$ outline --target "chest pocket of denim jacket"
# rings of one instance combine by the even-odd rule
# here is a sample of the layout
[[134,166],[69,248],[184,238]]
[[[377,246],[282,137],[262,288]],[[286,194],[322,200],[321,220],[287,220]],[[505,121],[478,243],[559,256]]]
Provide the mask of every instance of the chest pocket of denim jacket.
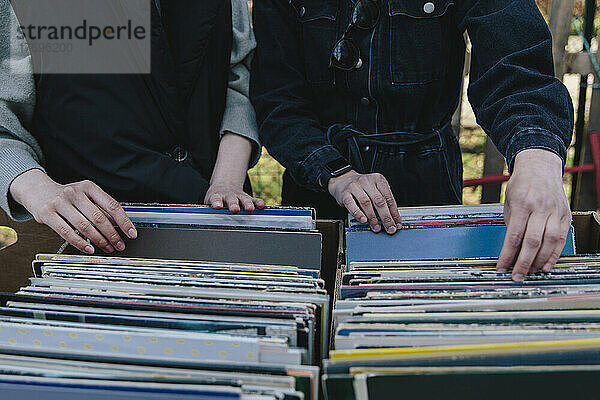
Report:
[[389,0],[390,36],[390,68],[392,83],[397,85],[410,84],[422,84],[442,78],[447,71],[451,48],[448,41],[452,31],[450,14],[454,4],[453,0]]
[[333,80],[333,70],[329,68],[330,54],[335,44],[337,32],[337,1],[325,0],[294,0],[293,3],[299,16],[300,21],[302,25],[303,45],[306,75],[309,82],[313,84],[318,84],[331,83]]

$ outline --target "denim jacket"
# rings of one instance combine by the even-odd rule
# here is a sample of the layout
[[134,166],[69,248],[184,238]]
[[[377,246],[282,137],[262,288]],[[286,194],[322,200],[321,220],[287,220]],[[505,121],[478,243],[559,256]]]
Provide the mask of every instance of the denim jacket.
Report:
[[380,0],[381,14],[377,27],[370,31],[354,30],[351,37],[360,49],[362,66],[349,72],[329,68],[330,55],[334,46],[348,26],[353,5],[352,0],[256,0],[253,5],[254,27],[259,45],[252,67],[251,94],[257,113],[262,141],[270,153],[286,167],[296,183],[310,189],[319,190],[318,179],[326,164],[344,154],[327,137],[333,126],[350,126],[352,131],[368,135],[392,132],[427,135],[432,132],[449,129],[449,122],[459,102],[465,50],[464,32],[468,32],[472,45],[471,73],[468,94],[478,122],[506,158],[511,172],[516,154],[529,148],[542,148],[553,152],[565,160],[573,129],[573,108],[570,96],[563,84],[554,77],[550,31],[533,0]]

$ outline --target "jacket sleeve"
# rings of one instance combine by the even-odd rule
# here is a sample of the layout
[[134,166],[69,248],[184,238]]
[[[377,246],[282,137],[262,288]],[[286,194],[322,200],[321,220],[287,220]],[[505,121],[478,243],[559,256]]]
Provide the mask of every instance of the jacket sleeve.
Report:
[[29,213],[12,199],[9,193],[9,188],[13,180],[24,172],[33,169],[43,169],[41,165],[43,161],[41,150],[37,142],[28,129],[30,125],[35,103],[35,87],[31,59],[26,40],[19,30],[19,24],[15,14],[8,0],[0,0],[0,206],[13,220],[22,221],[32,218]]
[[470,83],[468,94],[478,122],[491,138],[499,150],[506,157],[511,173],[517,153],[526,149],[541,148],[556,153],[565,163],[567,148],[571,141],[573,129],[573,105],[567,89],[554,75],[551,34],[534,0],[471,0],[467,1],[455,1],[458,28],[467,31],[473,45]]
[[255,165],[260,158],[261,150],[255,112],[250,100],[249,92],[250,80],[250,66],[256,45],[256,41],[251,25],[247,0],[232,0],[233,45],[231,55],[231,65],[226,102],[226,107],[220,133],[231,132],[250,139],[255,144],[251,161],[251,166]]
[[300,20],[294,7],[289,1],[273,0],[260,0],[254,2],[253,16],[256,35],[259,44],[252,67],[251,94],[256,110],[261,140],[271,155],[286,167],[297,184],[316,191],[320,190],[318,179],[325,165],[342,156],[335,147],[327,143],[325,131],[318,118],[311,109],[312,93],[304,71],[304,57],[301,42],[302,37]]

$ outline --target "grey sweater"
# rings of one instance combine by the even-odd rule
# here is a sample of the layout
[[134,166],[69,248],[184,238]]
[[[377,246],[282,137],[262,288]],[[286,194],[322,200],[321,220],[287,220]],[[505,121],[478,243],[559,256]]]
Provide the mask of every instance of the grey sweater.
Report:
[[[23,173],[32,169],[43,169],[44,161],[41,149],[29,130],[35,105],[36,95],[30,53],[20,40],[26,40],[16,31],[19,25],[9,0],[0,0],[0,207],[16,221],[23,221],[31,218],[30,214],[21,206],[12,200],[9,191],[10,185],[14,179]],[[220,133],[231,132],[248,138],[255,143],[251,166],[256,164],[260,156],[260,145],[254,110],[249,99],[250,65],[256,43],[251,26],[247,0],[232,0],[233,45],[231,55],[231,64],[225,111]]]

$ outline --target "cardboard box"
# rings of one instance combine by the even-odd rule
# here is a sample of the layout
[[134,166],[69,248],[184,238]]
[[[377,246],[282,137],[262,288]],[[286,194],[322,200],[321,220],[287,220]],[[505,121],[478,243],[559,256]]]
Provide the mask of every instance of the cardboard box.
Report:
[[573,225],[575,229],[576,254],[591,254],[600,253],[600,213],[593,211],[587,212],[573,212]]
[[8,292],[13,293],[23,286],[28,285],[28,280],[32,275],[31,262],[36,254],[45,252],[54,253],[63,244],[64,240],[49,228],[34,221],[22,223],[17,223],[11,220],[4,212],[0,210],[0,226],[9,226],[17,232],[17,242],[14,244],[0,251],[0,292]]
[[322,235],[323,240],[322,245],[322,262],[321,275],[325,282],[328,293],[333,294],[335,288],[336,274],[342,268],[345,261],[344,226],[343,221],[339,220],[317,220],[317,229]]

